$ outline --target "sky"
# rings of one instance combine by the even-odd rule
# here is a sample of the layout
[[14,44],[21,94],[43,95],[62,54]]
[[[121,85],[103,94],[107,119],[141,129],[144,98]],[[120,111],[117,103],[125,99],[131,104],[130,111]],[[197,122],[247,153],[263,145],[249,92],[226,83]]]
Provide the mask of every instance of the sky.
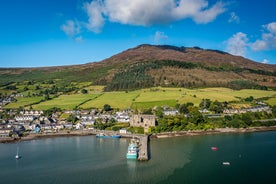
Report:
[[0,68],[13,67],[33,67],[81,64],[103,60],[123,51],[141,44],[168,45],[191,47],[197,46],[206,49],[214,49],[228,52],[234,55],[242,56],[257,62],[272,64],[276,64],[276,1],[272,0],[156,0],[0,0]]

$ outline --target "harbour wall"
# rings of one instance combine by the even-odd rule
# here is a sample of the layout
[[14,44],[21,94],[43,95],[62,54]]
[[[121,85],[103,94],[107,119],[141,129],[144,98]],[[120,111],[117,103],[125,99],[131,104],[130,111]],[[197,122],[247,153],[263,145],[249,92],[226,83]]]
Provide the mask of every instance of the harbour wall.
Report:
[[139,139],[140,139],[139,141],[139,145],[138,160],[141,161],[148,161],[149,159],[150,152],[149,137],[148,135],[143,135],[145,136],[140,136]]

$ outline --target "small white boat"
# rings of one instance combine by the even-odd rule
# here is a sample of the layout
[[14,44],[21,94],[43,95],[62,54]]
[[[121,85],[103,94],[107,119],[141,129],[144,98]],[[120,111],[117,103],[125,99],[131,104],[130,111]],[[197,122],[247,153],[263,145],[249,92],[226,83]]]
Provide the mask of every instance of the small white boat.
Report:
[[223,165],[230,165],[230,162],[222,162]]
[[16,159],[20,159],[22,157],[20,156],[19,155],[19,148],[17,146],[17,153],[15,157]]

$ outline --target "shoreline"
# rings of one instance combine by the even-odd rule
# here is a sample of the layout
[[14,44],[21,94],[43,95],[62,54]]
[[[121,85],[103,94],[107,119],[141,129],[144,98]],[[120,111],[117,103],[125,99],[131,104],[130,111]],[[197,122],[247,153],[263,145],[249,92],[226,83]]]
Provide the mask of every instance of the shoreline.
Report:
[[63,137],[80,136],[85,136],[94,135],[98,134],[95,132],[89,131],[61,131],[63,132],[51,133],[40,133],[38,134],[32,133],[24,137],[14,138],[0,138],[0,143],[13,143],[21,141],[27,141],[39,139],[48,138]]
[[[118,135],[118,132],[112,131],[91,130],[80,130],[76,131],[62,131],[54,133],[37,133],[39,134],[32,133],[24,137],[13,138],[11,137],[4,138],[0,138],[0,144],[3,143],[14,143],[18,142],[35,140],[40,139],[48,138],[63,137],[83,136],[87,136],[96,135],[101,132],[109,134],[113,134],[117,133]],[[130,138],[134,136],[139,136],[141,135],[131,134],[120,134],[122,138]]]
[[[161,138],[170,138],[175,137],[194,136],[207,135],[226,134],[231,134],[246,133],[259,132],[272,131],[276,131],[276,126],[271,126],[269,127],[260,127],[238,128],[219,128],[212,130],[200,130],[172,132],[166,132],[154,134],[150,134],[150,139]],[[30,134],[29,135],[25,137],[15,138],[0,138],[0,143],[13,143],[21,141],[27,141],[46,138],[64,137],[81,136],[86,136],[95,135],[101,132],[114,133],[116,133],[111,131],[89,130],[85,130],[83,131],[64,131],[56,133]],[[134,136],[141,136],[141,134],[119,134],[124,138],[130,138]]]
[[152,135],[153,136],[156,138],[169,138],[174,137],[193,136],[207,135],[226,134],[235,134],[244,133],[261,132],[272,131],[276,131],[276,126],[272,126],[268,127],[258,127],[240,128],[217,128],[213,130],[202,130],[186,131],[172,132],[168,132],[160,133]]

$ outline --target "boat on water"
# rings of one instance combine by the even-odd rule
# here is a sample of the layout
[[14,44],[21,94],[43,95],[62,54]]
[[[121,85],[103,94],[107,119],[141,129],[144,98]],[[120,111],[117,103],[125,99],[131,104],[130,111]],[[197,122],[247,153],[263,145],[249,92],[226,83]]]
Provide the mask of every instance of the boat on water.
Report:
[[15,159],[20,159],[21,157],[19,154],[19,147],[17,147],[17,153],[15,157]]
[[121,135],[115,134],[110,136],[112,138],[121,138]]
[[216,147],[211,147],[212,151],[217,151],[218,148]]
[[129,144],[128,149],[126,154],[126,158],[129,159],[137,159],[138,157],[138,143],[136,139],[132,138]]
[[230,162],[224,162],[221,164],[226,165],[230,165]]
[[116,139],[121,138],[121,135],[117,134],[108,135],[103,133],[100,133],[95,135],[97,136],[95,137],[100,138],[115,138]]

